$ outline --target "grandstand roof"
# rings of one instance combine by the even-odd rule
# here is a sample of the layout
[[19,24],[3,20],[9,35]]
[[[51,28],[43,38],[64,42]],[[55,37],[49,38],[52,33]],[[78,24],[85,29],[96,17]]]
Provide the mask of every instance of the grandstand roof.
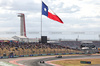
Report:
[[23,38],[28,38],[24,36],[13,36],[14,39],[14,37]]
[[47,43],[60,43],[57,41],[47,41]]
[[15,39],[8,37],[0,37],[0,40],[15,40]]
[[85,41],[81,41],[81,43],[94,43],[91,41],[87,40]]

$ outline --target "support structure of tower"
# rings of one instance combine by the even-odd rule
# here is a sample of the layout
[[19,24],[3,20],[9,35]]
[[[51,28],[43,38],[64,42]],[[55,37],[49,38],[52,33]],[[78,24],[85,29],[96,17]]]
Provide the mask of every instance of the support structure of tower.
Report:
[[26,38],[26,33],[25,20],[25,15],[23,13],[19,13],[18,16],[19,18],[20,16],[20,36],[25,36]]

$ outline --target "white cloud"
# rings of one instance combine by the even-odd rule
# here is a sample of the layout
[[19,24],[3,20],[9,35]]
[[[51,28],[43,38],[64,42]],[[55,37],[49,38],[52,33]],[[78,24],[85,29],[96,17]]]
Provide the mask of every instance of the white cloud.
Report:
[[[47,2],[49,4],[49,6],[51,6],[51,7],[54,6],[55,8],[52,9],[56,10],[56,12],[58,11],[58,12],[64,10],[64,15],[65,13],[69,13],[67,11],[69,7],[72,7],[72,9],[70,10],[70,12],[72,11],[75,11],[77,9],[72,7],[74,5],[78,6],[80,9],[78,12],[76,12],[74,14],[72,13],[72,14],[70,14],[70,13],[69,14],[70,14],[70,15],[67,15],[70,16],[71,15],[72,18],[76,18],[77,15],[77,18],[82,18],[82,17],[90,17],[91,16],[91,17],[94,17],[97,16],[98,14],[100,14],[100,5],[97,5],[95,3],[98,3],[99,2],[99,0],[95,1],[94,0],[82,0],[81,2],[80,0],[64,0],[62,1],[62,0],[59,0],[59,1],[57,0],[51,1],[50,3],[49,2]],[[62,7],[59,9],[59,8],[56,8],[57,6],[61,5],[63,3]],[[50,4],[52,3],[53,5]],[[65,9],[67,9],[65,10]],[[53,2],[53,3],[52,3]]]
[[12,27],[8,27],[10,28],[6,27],[0,27],[0,32],[5,31],[10,31],[14,28]]
[[41,15],[41,13],[30,13],[27,15],[27,19],[28,18],[40,17]]
[[71,11],[76,11],[76,9],[74,8],[72,8]]
[[[100,27],[99,28],[100,22],[99,24],[100,20],[100,7],[99,3],[100,1],[98,0],[43,0],[60,18],[64,21],[64,24],[61,24],[55,21],[49,19],[45,16],[42,16],[43,24],[43,30],[46,31],[69,31],[67,30],[78,31],[83,30],[83,31],[87,30],[92,31],[90,30],[94,31],[96,31],[94,30],[99,31]],[[20,21],[18,17],[17,18],[17,13],[24,13],[26,18],[26,21],[27,31],[36,31],[34,30],[40,31],[41,17],[41,1],[39,0],[27,0],[29,1],[25,0],[0,0],[0,24],[1,22],[0,27],[1,31],[14,31],[14,29],[18,31],[19,31]]]

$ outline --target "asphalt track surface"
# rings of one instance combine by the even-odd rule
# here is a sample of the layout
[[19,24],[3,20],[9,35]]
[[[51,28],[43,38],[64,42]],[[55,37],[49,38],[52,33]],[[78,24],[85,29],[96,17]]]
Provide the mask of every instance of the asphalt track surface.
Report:
[[[42,58],[36,59],[31,59],[19,61],[16,62],[25,66],[53,66],[55,65],[51,65],[46,63],[40,63],[40,61],[46,61],[44,62],[49,61],[55,60],[68,59],[81,59],[94,58],[100,58],[100,55],[83,55],[79,56],[64,56],[61,58],[56,58],[55,56],[51,57],[46,58],[48,57],[44,58],[40,59]],[[91,66],[100,66],[100,65],[88,65]]]

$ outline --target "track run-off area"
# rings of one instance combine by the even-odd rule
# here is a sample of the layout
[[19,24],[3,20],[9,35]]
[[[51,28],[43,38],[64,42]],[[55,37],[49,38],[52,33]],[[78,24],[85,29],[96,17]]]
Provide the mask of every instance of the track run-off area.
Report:
[[[52,64],[51,61],[65,60],[68,59],[89,59],[93,58],[91,59],[96,58],[100,58],[100,54],[96,54],[98,55],[65,55],[61,57],[63,58],[58,58],[55,56],[45,56],[31,57],[26,57],[12,58],[4,59],[0,59],[0,66],[59,66],[61,65]],[[45,63],[40,63],[40,61],[45,61]],[[92,66],[92,65],[91,64],[91,66]]]

